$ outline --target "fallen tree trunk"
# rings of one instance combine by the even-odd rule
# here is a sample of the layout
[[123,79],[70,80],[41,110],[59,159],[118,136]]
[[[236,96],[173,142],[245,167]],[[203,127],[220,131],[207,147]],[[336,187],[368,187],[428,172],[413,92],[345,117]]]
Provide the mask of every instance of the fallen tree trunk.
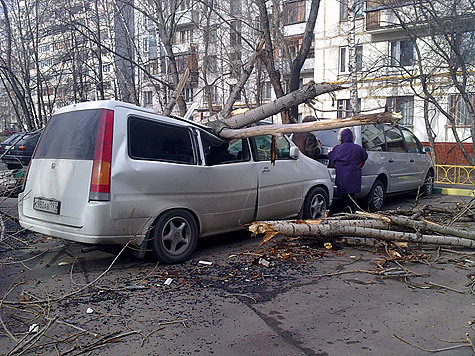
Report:
[[243,138],[251,137],[259,135],[273,135],[300,132],[306,132],[323,130],[340,128],[352,126],[356,126],[381,123],[396,123],[401,117],[401,115],[397,113],[384,112],[384,113],[361,115],[351,117],[343,119],[336,119],[297,124],[275,125],[271,125],[255,126],[247,128],[237,129],[222,128],[219,134],[220,137],[228,139]]
[[344,89],[341,85],[325,83],[316,84],[315,82],[311,81],[300,89],[290,93],[273,101],[253,109],[249,110],[242,114],[236,115],[229,118],[225,118],[218,114],[211,117],[201,122],[210,127],[219,135],[223,129],[232,129],[241,128],[252,124],[269,117],[289,108],[313,99],[317,96],[326,93],[332,92],[337,90]]
[[417,231],[434,232],[457,237],[473,240],[475,240],[475,231],[470,231],[462,229],[452,227],[448,226],[443,226],[426,220],[420,221],[401,216],[388,215],[371,213],[357,211],[356,214],[365,217],[373,219],[377,219],[387,223],[388,224],[395,224],[413,229]]
[[367,238],[374,238],[389,241],[398,241],[420,243],[443,245],[473,248],[475,248],[475,241],[463,238],[452,236],[422,235],[421,234],[395,231],[355,226],[347,226],[340,224],[315,223],[296,222],[283,221],[281,222],[257,222],[252,224],[248,229],[255,234],[265,234],[263,241],[266,242],[278,234],[282,234],[289,237],[310,236],[332,238],[347,236],[353,236]]

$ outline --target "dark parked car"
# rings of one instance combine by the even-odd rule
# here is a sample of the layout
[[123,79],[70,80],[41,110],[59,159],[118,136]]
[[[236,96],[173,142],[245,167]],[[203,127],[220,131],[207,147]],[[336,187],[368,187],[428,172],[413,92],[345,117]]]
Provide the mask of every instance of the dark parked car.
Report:
[[[20,133],[20,137],[18,136],[11,141],[10,140],[10,144],[14,144],[14,147],[11,147],[9,151],[2,157],[2,161],[6,164],[8,169],[20,169],[28,165],[37,143],[41,133],[41,131],[34,131],[36,132],[24,133]],[[5,149],[10,145],[7,142]],[[3,142],[2,144],[2,150],[3,148]]]
[[23,133],[14,133],[10,135],[5,139],[5,140],[0,143],[0,156],[4,154],[7,149],[9,148],[25,134]]

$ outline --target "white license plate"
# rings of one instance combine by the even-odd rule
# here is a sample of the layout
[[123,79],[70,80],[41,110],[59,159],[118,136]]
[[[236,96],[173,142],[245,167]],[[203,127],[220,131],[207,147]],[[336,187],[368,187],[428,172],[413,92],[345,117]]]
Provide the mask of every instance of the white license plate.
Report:
[[34,200],[33,205],[33,209],[41,211],[59,215],[61,202],[56,200],[47,199],[35,197]]

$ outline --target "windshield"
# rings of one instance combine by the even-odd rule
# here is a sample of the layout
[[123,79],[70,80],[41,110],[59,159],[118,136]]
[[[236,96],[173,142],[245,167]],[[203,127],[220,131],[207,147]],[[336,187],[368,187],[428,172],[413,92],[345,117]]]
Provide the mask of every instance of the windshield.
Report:
[[332,129],[328,130],[324,130],[311,132],[317,137],[315,138],[319,139],[323,147],[324,146],[333,147],[337,145],[338,143],[338,135],[339,129]]

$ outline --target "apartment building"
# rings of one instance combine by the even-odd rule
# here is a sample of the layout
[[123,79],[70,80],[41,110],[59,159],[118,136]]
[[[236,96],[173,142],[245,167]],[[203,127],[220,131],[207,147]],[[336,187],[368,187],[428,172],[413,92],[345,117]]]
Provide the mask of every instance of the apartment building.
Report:
[[[436,27],[433,21],[429,23],[429,15],[442,17],[440,28],[447,27],[448,18],[443,13],[444,9],[439,9],[440,14],[429,14],[424,18],[405,2],[394,0],[322,0],[315,33],[315,81],[320,82],[336,82],[350,88],[355,77],[358,99],[358,108],[363,114],[387,109],[401,112],[403,116],[401,123],[413,130],[421,140],[428,141],[427,126],[431,130],[441,154],[443,155],[442,145],[454,147],[455,135],[471,149],[472,135],[470,113],[470,106],[461,100],[461,92],[455,88],[451,75],[460,75],[460,71],[454,70],[452,61],[443,61],[448,51],[455,51],[453,43],[439,41]],[[472,20],[454,30],[461,39],[460,46],[466,53],[466,74],[461,80],[466,80],[466,90],[473,104],[473,68],[474,60],[473,15]],[[350,89],[335,92],[334,96],[326,95],[319,97],[320,117],[345,117],[351,113],[350,98]],[[424,99],[425,93],[421,85],[422,74],[432,81],[426,87],[438,104],[429,104],[424,108]],[[455,134],[451,124],[444,112],[454,117],[456,129]],[[350,58],[350,43],[353,35],[355,56]],[[440,54],[433,43],[439,43]]]
[[[195,104],[197,108],[195,116],[197,120],[213,111],[220,111],[240,77],[245,64],[249,59],[261,36],[258,9],[253,1],[239,0],[199,2],[187,0],[181,2],[178,10],[174,15],[176,23],[171,42],[180,78],[184,73],[186,68],[190,69],[190,75],[183,90],[183,96],[188,106]],[[145,16],[141,15],[142,29],[137,29],[141,38],[139,42],[142,46],[141,55],[149,73],[143,73],[144,84],[142,94],[142,105],[159,110],[170,94],[170,90],[163,86],[153,85],[154,78],[170,82],[171,69],[169,57],[158,32],[159,25],[152,14]],[[273,54],[276,65],[285,81],[290,72],[291,61],[295,56],[302,43],[303,35],[310,8],[310,1],[284,1],[281,8],[282,18],[281,30],[286,46],[277,46]],[[258,62],[236,101],[233,108],[254,107],[276,98],[264,67]],[[302,84],[313,78],[314,57],[313,48],[301,72]],[[300,115],[304,115],[310,111],[302,106]]]

